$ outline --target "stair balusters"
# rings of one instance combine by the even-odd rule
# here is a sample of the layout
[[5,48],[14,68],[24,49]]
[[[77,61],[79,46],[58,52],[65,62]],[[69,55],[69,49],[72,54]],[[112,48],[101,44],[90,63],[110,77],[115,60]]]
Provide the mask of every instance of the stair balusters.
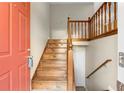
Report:
[[[69,18],[68,21],[68,30],[69,38],[71,35],[72,39],[72,40],[76,40],[80,41],[78,40],[86,41],[95,39],[100,38],[107,36],[114,35],[112,34],[117,34],[117,3],[115,2],[107,2],[103,3],[100,7],[89,20],[89,17],[88,20],[73,20]],[[112,16],[112,11],[113,13],[113,14]],[[111,10],[115,10],[113,11]]]

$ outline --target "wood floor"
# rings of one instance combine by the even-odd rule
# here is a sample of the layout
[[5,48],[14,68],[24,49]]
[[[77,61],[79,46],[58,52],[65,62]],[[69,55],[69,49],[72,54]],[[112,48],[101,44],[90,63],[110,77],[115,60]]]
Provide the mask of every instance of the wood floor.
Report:
[[34,76],[32,82],[32,89],[35,90],[42,90],[40,91],[44,90],[49,91],[55,90],[53,91],[63,91],[67,90],[67,64],[66,57],[67,45],[67,41],[65,40],[54,40],[52,39],[48,41],[46,48],[41,59]]

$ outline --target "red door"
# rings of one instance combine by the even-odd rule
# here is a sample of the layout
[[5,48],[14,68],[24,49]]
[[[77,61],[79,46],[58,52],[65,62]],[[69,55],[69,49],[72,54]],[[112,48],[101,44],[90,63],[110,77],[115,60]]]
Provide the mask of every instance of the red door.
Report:
[[30,82],[28,62],[28,57],[29,55],[28,48],[30,48],[29,38],[30,32],[29,34],[30,28],[29,30],[30,18],[30,4],[28,3],[0,3],[0,90],[29,90],[30,88]]

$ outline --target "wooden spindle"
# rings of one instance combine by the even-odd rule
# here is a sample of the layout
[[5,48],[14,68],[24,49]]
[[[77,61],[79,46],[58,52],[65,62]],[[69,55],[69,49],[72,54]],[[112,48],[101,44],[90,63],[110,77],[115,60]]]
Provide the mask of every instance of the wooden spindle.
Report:
[[93,36],[95,36],[95,35],[94,32],[95,34],[94,29],[94,17],[92,17],[92,26],[93,32]]
[[118,3],[114,2],[114,30],[118,29],[117,28],[117,4]]
[[98,34],[98,16],[97,11],[95,15],[96,15],[96,38]]
[[98,11],[98,29],[97,34],[100,35],[100,18],[99,9]]
[[98,12],[99,16],[99,26],[98,24],[99,28],[99,35],[101,34],[101,30],[100,29],[101,28],[100,21],[101,20],[100,15],[101,11],[100,13],[100,8]]
[[93,16],[90,20],[90,24],[91,32],[90,31],[91,35],[90,35],[92,39],[93,35],[93,29],[92,20]]
[[92,20],[92,31],[93,33],[92,32],[94,38],[94,34],[93,23],[93,16],[91,20]]
[[74,22],[75,28],[75,35],[74,35],[76,38],[76,22]]
[[87,38],[86,35],[87,37],[86,25],[86,21],[85,24],[85,39]]
[[78,38],[80,38],[80,30],[79,25],[80,25],[78,21]]
[[90,40],[92,37],[92,19],[90,19]]
[[91,19],[91,28],[92,38],[94,36],[93,27],[93,16]]
[[95,28],[95,16],[93,16],[93,22],[94,30],[93,28],[94,32],[94,37],[96,35]]
[[95,33],[96,35],[94,28],[94,16],[92,20],[93,22],[92,26],[93,24],[93,34],[95,38]]
[[101,8],[101,34],[103,34],[103,5]]
[[93,38],[94,37],[93,28],[93,20],[91,18],[91,37]]
[[107,31],[106,22],[106,13],[107,3],[105,2],[103,6],[104,6],[104,33],[108,32]]
[[88,17],[88,34],[89,32],[88,39],[92,38],[91,37],[91,33],[90,22],[90,17]]
[[109,11],[108,15],[109,19],[107,20],[109,21],[108,26],[108,31],[111,31],[111,2],[108,2],[108,13]]
[[80,21],[79,25],[80,37],[81,39],[81,23]]
[[71,35],[73,38],[73,22],[71,22]]
[[93,39],[95,37],[93,27],[93,16],[92,18],[92,31]]
[[83,30],[83,22],[81,22],[81,27],[82,31],[81,29],[81,36],[83,40],[83,33],[84,35]]
[[97,12],[96,14],[96,37],[97,35],[98,25],[98,21],[97,20],[98,20],[97,16]]

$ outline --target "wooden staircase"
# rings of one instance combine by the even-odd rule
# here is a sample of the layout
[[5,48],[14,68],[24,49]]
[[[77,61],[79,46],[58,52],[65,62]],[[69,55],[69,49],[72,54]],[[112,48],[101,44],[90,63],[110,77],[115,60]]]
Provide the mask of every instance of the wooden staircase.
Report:
[[32,82],[32,89],[35,90],[42,90],[53,91],[51,90],[58,91],[56,90],[60,91],[64,91],[67,90],[67,56],[66,58],[67,54],[67,40],[57,40],[51,39],[50,41],[49,39],[45,49],[42,57],[40,61],[34,76]]

